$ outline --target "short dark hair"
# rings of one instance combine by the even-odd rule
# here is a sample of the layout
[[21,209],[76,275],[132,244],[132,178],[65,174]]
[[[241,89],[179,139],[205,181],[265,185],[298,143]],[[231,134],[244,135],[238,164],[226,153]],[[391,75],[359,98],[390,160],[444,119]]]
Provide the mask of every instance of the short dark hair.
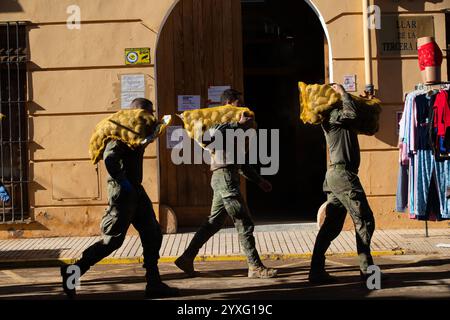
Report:
[[242,93],[234,89],[228,89],[224,91],[221,96],[221,103],[224,104],[228,103],[232,103],[235,101],[239,100],[242,95]]
[[135,98],[130,104],[130,109],[142,109],[146,110],[150,112],[154,112],[153,105],[153,103],[149,100],[145,98]]

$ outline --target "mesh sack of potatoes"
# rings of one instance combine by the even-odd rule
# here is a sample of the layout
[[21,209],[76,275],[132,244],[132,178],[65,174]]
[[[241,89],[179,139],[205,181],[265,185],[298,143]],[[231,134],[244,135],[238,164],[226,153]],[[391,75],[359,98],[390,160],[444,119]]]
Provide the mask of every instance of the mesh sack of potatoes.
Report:
[[180,116],[184,124],[184,127],[187,132],[188,136],[198,142],[202,147],[206,146],[202,143],[204,132],[218,124],[236,122],[240,120],[242,114],[253,117],[255,116],[251,110],[245,107],[238,107],[230,105],[221,106],[184,111]]
[[[340,94],[336,92],[330,85],[322,85],[316,84],[308,85],[299,81],[300,101],[301,112],[300,117],[304,123],[317,124],[321,124],[328,111],[334,108],[342,106],[342,102]],[[350,95],[356,105],[357,119],[354,124],[354,128],[359,134],[372,135],[378,131],[379,125],[379,117],[381,110],[381,101],[374,98],[368,99],[352,95]]]
[[319,124],[322,122],[325,112],[330,109],[341,101],[341,96],[329,85],[322,85],[316,84],[308,85],[303,82],[299,82],[300,100],[300,105],[301,111],[300,118],[304,123]]
[[127,144],[130,148],[134,148],[145,143],[147,139],[153,140],[163,133],[164,129],[170,124],[171,116],[165,116],[162,122],[157,121],[156,117],[148,111],[141,109],[131,109],[129,110],[121,110],[102,120],[97,124],[91,137],[89,147],[90,158],[94,164],[98,163],[102,158],[105,147],[110,140],[119,140]]
[[375,98],[369,99],[351,95],[355,103],[357,112],[357,120],[354,125],[354,129],[360,134],[369,135],[374,135],[379,129],[379,119],[381,111],[381,101]]

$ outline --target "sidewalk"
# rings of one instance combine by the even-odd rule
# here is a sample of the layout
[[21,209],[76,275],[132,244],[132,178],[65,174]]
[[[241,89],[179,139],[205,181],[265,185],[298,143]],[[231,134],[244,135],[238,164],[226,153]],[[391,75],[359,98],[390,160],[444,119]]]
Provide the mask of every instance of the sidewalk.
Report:
[[[79,257],[84,249],[100,239],[100,237],[60,237],[54,238],[0,240],[0,267],[52,266],[72,262]],[[428,254],[450,254],[450,248],[441,248],[435,246],[440,243],[450,244],[450,229],[429,229],[429,237],[425,237],[423,228],[412,230],[377,230],[374,235],[372,243],[373,255]],[[256,245],[263,259],[307,258],[311,256],[317,232],[314,228],[292,228],[259,229],[255,230]],[[225,229],[218,233],[208,241],[200,251],[197,259],[202,261],[245,260],[241,253],[237,234],[234,229]],[[135,263],[142,263],[142,247],[138,236],[127,236],[122,247],[100,262],[104,264]],[[184,250],[195,233],[183,233],[164,235],[160,253],[161,257],[160,262],[173,262]],[[333,242],[328,252],[329,255],[338,255],[351,256],[356,255],[356,248],[354,231],[344,231]]]

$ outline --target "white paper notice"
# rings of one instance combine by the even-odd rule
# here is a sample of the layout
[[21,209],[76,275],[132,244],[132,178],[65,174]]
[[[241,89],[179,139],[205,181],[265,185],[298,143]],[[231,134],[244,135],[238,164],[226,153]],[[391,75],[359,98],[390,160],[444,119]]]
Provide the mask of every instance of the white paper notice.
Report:
[[168,126],[166,129],[166,141],[167,149],[177,149],[182,148],[183,134],[184,130],[182,126]]
[[136,98],[140,98],[145,97],[145,91],[133,91],[123,92],[122,90],[121,95],[121,108],[124,109],[128,109],[132,101]]
[[351,92],[356,92],[356,75],[344,75],[344,79],[343,86],[346,91]]
[[145,91],[145,83],[144,74],[129,74],[127,75],[121,75],[121,90],[124,91]]
[[208,87],[208,101],[210,105],[213,104],[220,104],[221,100],[221,96],[225,90],[229,89],[232,87],[230,86],[212,86]]
[[121,76],[121,109],[128,109],[132,101],[136,98],[145,98],[145,81],[144,74],[125,74]]
[[178,95],[178,111],[184,111],[188,110],[199,109],[201,106],[201,99],[200,95]]

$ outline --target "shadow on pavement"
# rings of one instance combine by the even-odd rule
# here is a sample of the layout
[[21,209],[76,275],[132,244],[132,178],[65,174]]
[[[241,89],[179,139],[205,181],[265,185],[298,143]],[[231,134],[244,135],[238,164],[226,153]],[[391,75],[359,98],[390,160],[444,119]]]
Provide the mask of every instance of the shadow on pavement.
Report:
[[[389,264],[380,264],[381,269],[390,277],[382,282],[382,290],[377,292],[382,294],[369,297],[370,293],[375,292],[366,288],[366,284],[360,281],[357,266],[341,267],[331,266],[326,268],[330,273],[338,277],[339,282],[333,285],[319,286],[312,286],[306,281],[310,266],[303,266],[279,268],[279,276],[273,282],[268,284],[268,280],[246,280],[247,268],[201,271],[201,278],[212,278],[211,289],[195,288],[195,279],[191,278],[194,288],[184,288],[179,284],[175,285],[181,290],[181,299],[202,299],[202,296],[215,299],[276,300],[280,299],[287,300],[329,299],[333,300],[354,299],[380,299],[407,299],[411,287],[438,286],[447,290],[447,299],[450,294],[450,288],[449,281],[443,281],[450,279],[450,268],[445,268],[446,265],[450,265],[450,259],[431,259],[413,263]],[[144,299],[143,293],[145,286],[145,280],[143,275],[125,276],[112,276],[91,278],[82,281],[82,285],[86,291],[80,293],[76,299],[82,300],[101,299],[127,300]],[[61,290],[61,282],[5,285],[0,287],[0,294],[3,299],[66,299]],[[230,277],[243,278],[242,286],[219,286],[212,279],[228,278]],[[187,277],[181,272],[163,273],[162,278],[170,284],[170,280],[183,280]],[[437,267],[431,271],[422,271],[402,272],[401,268],[419,268],[422,267]],[[139,290],[123,290],[120,285],[138,285],[143,288]],[[105,286],[109,287],[103,292],[94,292],[94,286]],[[249,281],[256,281],[249,285],[245,285]],[[423,295],[422,299],[432,298]],[[261,285],[257,285],[257,281],[261,281]],[[351,272],[351,275],[344,274]]]

